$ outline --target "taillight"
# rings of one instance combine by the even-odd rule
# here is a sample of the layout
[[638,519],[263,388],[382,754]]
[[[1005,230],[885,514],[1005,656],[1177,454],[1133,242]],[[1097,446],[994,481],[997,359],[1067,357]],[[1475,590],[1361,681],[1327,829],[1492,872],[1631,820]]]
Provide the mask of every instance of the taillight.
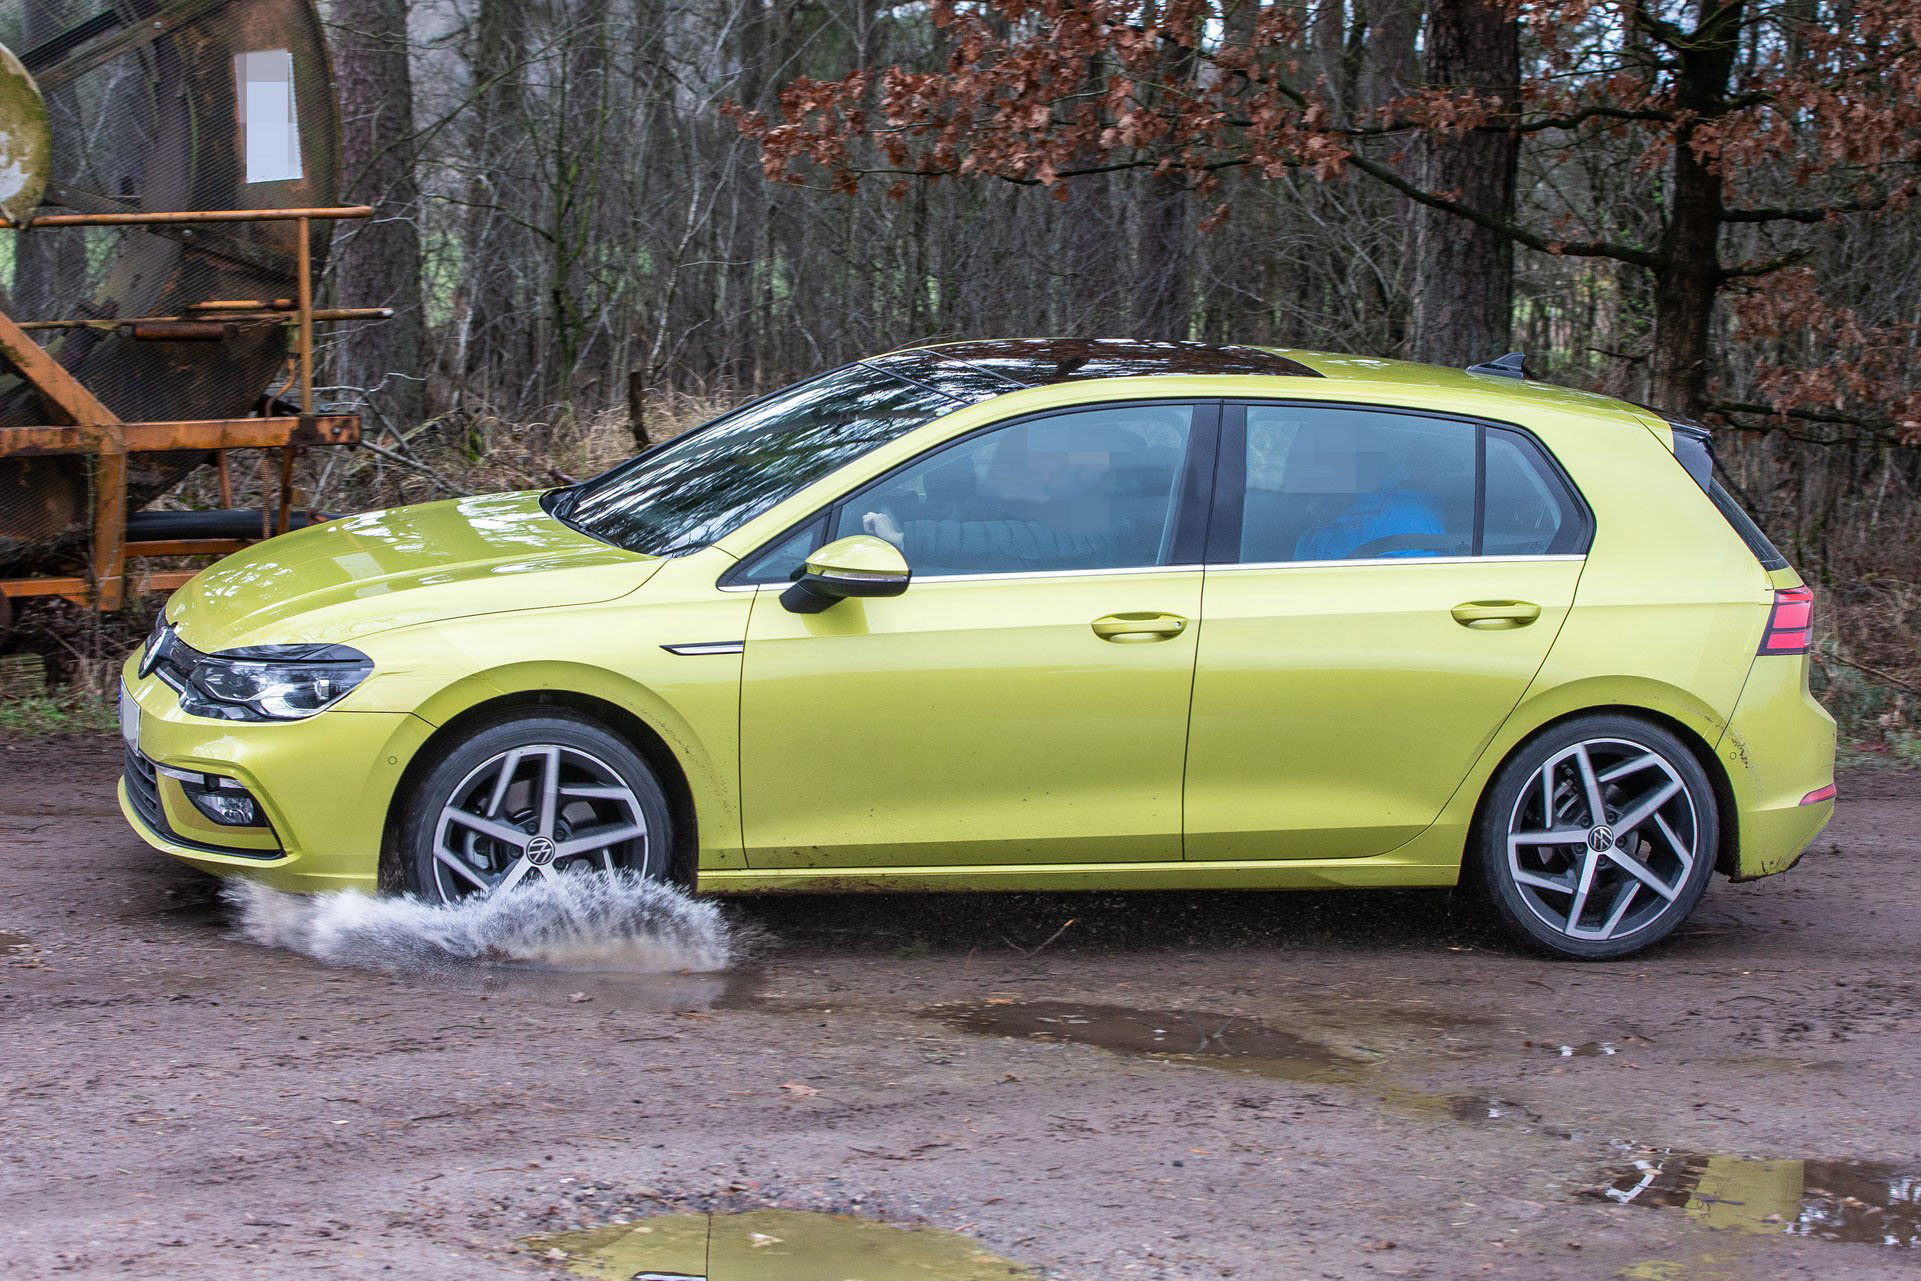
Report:
[[1810,650],[1812,591],[1806,587],[1778,589],[1758,652],[1763,655],[1805,654]]

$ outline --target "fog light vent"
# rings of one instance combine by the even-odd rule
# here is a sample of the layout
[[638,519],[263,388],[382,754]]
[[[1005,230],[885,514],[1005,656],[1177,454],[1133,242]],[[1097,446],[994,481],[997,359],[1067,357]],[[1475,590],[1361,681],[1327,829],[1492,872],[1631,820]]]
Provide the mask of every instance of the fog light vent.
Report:
[[248,790],[236,780],[223,776],[167,768],[162,771],[180,783],[182,791],[199,812],[211,821],[225,826],[244,827],[262,827],[268,824],[258,803]]

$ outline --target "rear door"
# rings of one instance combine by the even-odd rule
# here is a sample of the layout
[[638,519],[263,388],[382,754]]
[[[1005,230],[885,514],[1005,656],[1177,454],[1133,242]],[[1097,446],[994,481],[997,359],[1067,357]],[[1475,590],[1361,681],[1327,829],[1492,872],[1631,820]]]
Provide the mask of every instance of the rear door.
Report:
[[1429,826],[1538,671],[1568,611],[1584,560],[1590,518],[1563,475],[1531,436],[1509,427],[1380,408],[1260,402],[1226,408],[1205,578],[1206,623],[1198,651],[1185,790],[1185,857],[1206,860],[1367,856],[1391,850]]

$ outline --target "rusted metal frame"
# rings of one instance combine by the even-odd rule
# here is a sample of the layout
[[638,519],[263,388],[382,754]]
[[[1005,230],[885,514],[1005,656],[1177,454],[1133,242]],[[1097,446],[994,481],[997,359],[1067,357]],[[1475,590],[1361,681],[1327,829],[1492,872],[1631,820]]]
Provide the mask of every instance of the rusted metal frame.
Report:
[[56,411],[72,420],[88,452],[96,454],[91,565],[97,589],[94,597],[102,609],[117,609],[124,599],[124,548],[127,507],[127,454],[124,431],[115,414],[4,312],[0,310],[0,355],[34,386]]
[[[311,423],[315,416],[314,367],[314,329],[312,241],[312,219],[301,217],[296,222],[296,264],[297,354],[300,402],[300,423]],[[285,533],[289,530],[293,495],[293,474],[296,452],[292,442],[282,447],[279,476],[279,505],[278,516],[273,533]]]
[[[61,319],[21,322],[20,328],[28,332],[83,329],[110,330],[138,325],[203,323],[218,324],[274,324],[289,325],[298,323],[297,313],[290,309],[286,311],[236,311],[214,310],[184,314],[80,319]],[[312,319],[317,322],[389,319],[393,313],[391,308],[336,308],[314,310]]]
[[[0,580],[0,595],[12,598],[57,596],[65,598],[82,607],[115,608],[99,603],[103,600],[87,579],[76,577],[38,577],[22,579]],[[164,571],[145,571],[132,574],[132,590],[137,593],[177,589],[194,577],[198,569]]]
[[183,539],[130,541],[125,545],[128,559],[183,556],[228,555],[252,545],[250,540],[229,538],[181,538]]
[[217,9],[224,8],[232,0],[175,0],[159,7],[158,11],[123,28],[119,32],[77,52],[49,65],[28,65],[43,93],[50,93],[89,71],[127,52],[146,46]]
[[[288,417],[222,419],[119,424],[126,450],[133,453],[246,448],[272,449],[290,445],[302,447],[358,444],[361,421],[355,415],[315,415],[310,418]],[[95,446],[88,428],[66,425],[0,428],[0,457],[87,453]]]
[[0,229],[30,229],[77,226],[161,225],[201,223],[224,223],[360,219],[372,216],[372,206],[343,206],[284,209],[85,213],[36,216],[17,220],[0,216]]

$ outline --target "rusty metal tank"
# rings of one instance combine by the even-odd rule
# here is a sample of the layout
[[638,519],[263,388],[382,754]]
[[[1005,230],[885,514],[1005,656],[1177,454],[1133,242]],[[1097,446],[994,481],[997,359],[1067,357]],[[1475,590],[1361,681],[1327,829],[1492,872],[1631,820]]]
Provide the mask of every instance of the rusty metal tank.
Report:
[[[0,44],[13,52],[0,60],[0,212],[14,218],[39,212],[107,213],[305,208],[337,204],[338,116],[322,25],[310,0],[0,0]],[[89,328],[36,330],[34,336],[114,413],[129,422],[232,418],[247,415],[274,391],[285,367],[288,338],[284,327],[129,327],[120,318],[179,315],[211,300],[286,300],[295,290],[297,223],[242,223],[0,229],[0,307],[19,322],[85,319]],[[0,570],[47,562],[84,545],[90,514],[90,459],[72,456],[0,459]],[[208,457],[201,451],[138,454],[132,461],[128,500],[135,509],[171,488]],[[61,421],[24,380],[0,364],[0,431]],[[313,229],[316,270],[324,261],[329,225]]]

